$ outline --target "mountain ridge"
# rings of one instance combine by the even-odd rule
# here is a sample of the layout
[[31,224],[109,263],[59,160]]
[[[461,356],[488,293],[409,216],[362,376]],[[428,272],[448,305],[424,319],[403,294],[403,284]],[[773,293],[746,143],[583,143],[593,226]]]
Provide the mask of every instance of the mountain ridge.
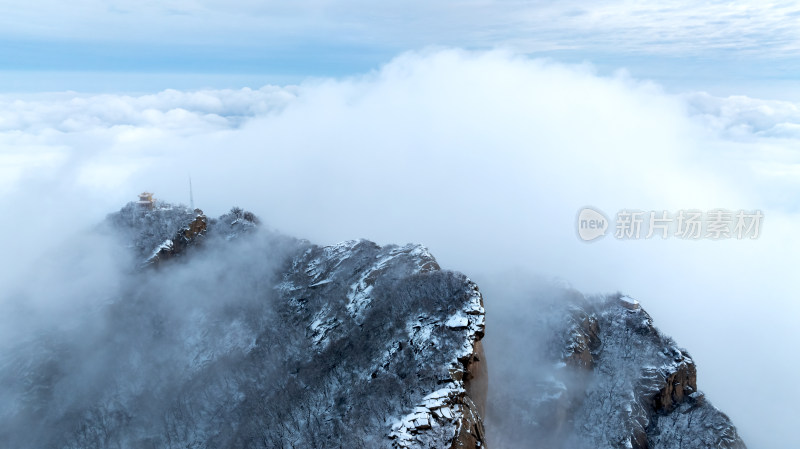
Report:
[[741,449],[745,447],[728,417],[711,405],[698,389],[696,365],[687,352],[655,328],[652,319],[637,301],[620,294],[594,298],[566,288],[547,292],[546,299],[504,310],[499,305],[513,303],[512,287],[488,302],[496,311],[495,335],[511,338],[501,347],[485,337],[487,317],[482,290],[466,275],[442,269],[427,248],[419,244],[381,245],[360,238],[322,247],[266,229],[255,215],[236,206],[218,218],[208,218],[201,210],[157,201],[149,204],[130,203],[108,217],[101,231],[115,235],[136,260],[111,298],[75,319],[82,326],[47,331],[0,354],[0,445],[21,448],[228,448],[317,447],[437,449],[504,447],[675,449]]

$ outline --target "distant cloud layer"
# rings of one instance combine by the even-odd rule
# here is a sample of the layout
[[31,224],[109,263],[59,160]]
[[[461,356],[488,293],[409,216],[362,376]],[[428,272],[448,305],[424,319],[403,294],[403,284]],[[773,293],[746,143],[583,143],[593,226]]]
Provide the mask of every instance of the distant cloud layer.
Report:
[[729,138],[750,141],[755,138],[764,137],[794,139],[800,140],[800,108],[797,103],[773,100],[769,101],[750,98],[743,96],[734,96],[726,98],[716,98],[705,93],[693,93],[685,96],[693,114],[702,118],[711,129],[716,129]]
[[[691,350],[701,369],[699,382],[717,406],[729,413],[753,446],[776,447],[789,440],[790,417],[800,398],[789,373],[799,368],[790,357],[798,336],[793,320],[800,311],[793,279],[798,244],[794,232],[800,187],[797,182],[799,117],[796,104],[739,97],[719,98],[700,93],[668,95],[657,85],[625,77],[599,77],[587,66],[565,66],[508,53],[446,50],[404,54],[375,72],[347,79],[320,79],[295,86],[237,90],[169,91],[143,96],[55,94],[0,98],[0,208],[11,212],[0,226],[3,248],[1,282],[35,261],[42,251],[96,221],[147,188],[166,201],[188,202],[188,176],[192,176],[196,204],[216,216],[236,203],[257,213],[272,227],[325,244],[362,236],[382,243],[415,241],[427,244],[443,266],[462,270],[479,281],[497,271],[516,269],[562,279],[586,291],[622,290],[642,301],[664,331]],[[695,242],[677,240],[619,241],[608,237],[588,245],[577,238],[575,224],[577,210],[590,205],[611,214],[620,209],[671,210],[694,208],[763,209],[766,218],[762,236],[757,241]],[[487,309],[497,299],[487,292]]]
[[157,93],[137,96],[121,95],[84,95],[72,93],[32,95],[24,99],[10,95],[0,96],[0,132],[21,131],[34,134],[50,131],[68,133],[89,131],[94,128],[101,128],[117,126],[137,126],[180,129],[200,127],[205,131],[235,126],[245,119],[266,114],[284,107],[294,96],[293,89],[267,86],[257,90],[248,89],[185,92],[174,90],[168,90]]
[[[591,2],[572,0],[554,2],[514,0],[369,2],[358,0],[315,1],[298,3],[277,2],[188,0],[148,2],[86,0],[75,2],[9,0],[0,9],[0,72],[16,86],[39,85],[18,72],[95,72],[91,76],[100,80],[106,73],[151,73],[260,74],[283,79],[300,79],[301,75],[334,76],[357,73],[387,62],[396,52],[439,46],[454,46],[473,49],[509,48],[522,53],[570,58],[571,62],[588,59],[608,67],[629,66],[642,76],[689,81],[694,77],[709,79],[704,85],[715,86],[733,73],[746,79],[792,80],[800,53],[800,6],[795,2],[726,1],[695,2],[686,0],[650,1],[613,0]],[[80,77],[71,81],[86,89]],[[51,82],[65,83],[61,75]]]
[[252,43],[253,39],[282,37],[323,43],[332,39],[342,44],[354,44],[372,40],[379,46],[406,48],[432,44],[477,46],[516,45],[525,50],[574,48],[611,49],[617,51],[621,48],[648,53],[699,54],[715,50],[734,50],[738,52],[770,52],[796,55],[800,49],[800,30],[795,26],[800,7],[793,2],[714,1],[700,3],[683,0],[636,2],[621,0],[594,2],[567,1],[555,2],[525,2],[502,0],[475,2],[450,1],[433,3],[421,1],[394,3],[346,0],[292,4],[276,2],[186,0],[159,2],[144,2],[88,0],[69,4],[49,1],[35,3],[12,0],[4,5],[5,12],[0,20],[1,35],[8,38],[43,37],[129,42],[212,43]]

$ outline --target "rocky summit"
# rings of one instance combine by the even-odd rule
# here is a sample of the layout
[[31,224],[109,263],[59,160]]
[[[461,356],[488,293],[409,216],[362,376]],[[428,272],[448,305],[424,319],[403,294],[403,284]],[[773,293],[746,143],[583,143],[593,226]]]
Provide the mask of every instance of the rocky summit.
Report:
[[537,447],[572,449],[578,448],[681,449],[707,448],[726,449],[746,448],[730,419],[711,404],[698,387],[696,366],[689,353],[656,328],[651,317],[636,300],[621,294],[589,297],[570,289],[551,288],[536,298],[524,298],[537,303],[536,308],[516,307],[498,311],[497,325],[517,328],[513,340],[486,341],[492,369],[492,380],[502,375],[505,381],[491,383],[488,423],[490,443],[499,447],[523,447],[526,441],[537,442]]
[[[416,244],[382,246],[363,239],[323,247],[267,229],[254,214],[237,208],[217,218],[209,218],[200,210],[154,201],[128,204],[92,232],[111,238],[134,262],[119,267],[120,281],[109,294],[84,304],[64,326],[41,327],[2,349],[0,362],[0,447],[25,449],[174,448],[530,448],[744,448],[733,424],[698,391],[696,368],[689,354],[654,328],[651,317],[634,301],[622,295],[590,299],[576,292],[552,294],[550,302],[508,314],[497,308],[503,335],[514,338],[484,347],[485,320],[484,297],[476,284],[463,274],[442,269],[426,248]],[[487,298],[488,316],[504,297]]]

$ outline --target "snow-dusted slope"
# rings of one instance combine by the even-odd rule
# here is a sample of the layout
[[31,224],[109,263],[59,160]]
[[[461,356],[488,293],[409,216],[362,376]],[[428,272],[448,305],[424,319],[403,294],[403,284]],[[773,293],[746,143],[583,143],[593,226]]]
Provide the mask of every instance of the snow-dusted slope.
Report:
[[[696,365],[687,352],[657,330],[651,318],[635,300],[621,295],[599,298],[587,298],[576,292],[548,292],[549,298],[541,300],[533,312],[536,317],[526,316],[522,307],[514,319],[529,320],[532,329],[518,333],[519,340],[532,342],[523,352],[539,367],[534,367],[518,354],[519,363],[505,368],[510,378],[510,384],[494,384],[488,424],[491,444],[509,448],[526,447],[533,441],[539,442],[537,447],[579,449],[629,448],[634,449],[741,449],[745,447],[727,416],[712,406],[698,389]],[[492,358],[493,366],[501,366],[505,361]]]
[[461,274],[441,270],[432,255],[421,245],[381,246],[362,240],[321,247],[266,231],[253,232],[258,220],[238,208],[215,220],[183,207],[161,204],[145,209],[130,205],[107,220],[139,257],[116,294],[88,310],[76,311],[76,326],[43,331],[0,354],[0,447],[29,448],[427,448],[484,447],[481,412],[485,399],[485,368],[479,343],[484,329],[482,298],[475,284]]
[[157,265],[166,260],[183,254],[187,249],[201,244],[208,238],[220,240],[229,240],[234,239],[245,233],[255,230],[259,224],[258,218],[253,214],[237,207],[216,219],[209,220],[200,209],[192,209],[185,206],[172,204],[155,200],[149,208],[133,202],[129,203],[119,211],[109,215],[106,221],[104,230],[119,236],[141,261],[142,266]]
[[[331,360],[333,366],[345,358],[354,386],[348,386],[353,397],[344,399],[352,408],[363,408],[366,404],[358,405],[358,398],[375,398],[382,401],[381,418],[364,416],[365,420],[374,422],[375,435],[369,447],[389,446],[380,433],[388,427],[392,446],[406,448],[482,447],[484,443],[482,420],[475,402],[484,403],[482,393],[472,398],[468,392],[472,385],[486,382],[485,376],[474,380],[482,354],[479,344],[484,328],[484,312],[481,295],[476,285],[462,275],[441,271],[433,256],[421,245],[379,247],[370,241],[350,241],[327,247],[311,247],[294,260],[279,287],[284,302],[289,305],[287,315],[305,329],[312,360]],[[387,387],[395,393],[387,396]],[[358,416],[363,411],[351,410]],[[484,393],[486,388],[474,388]]]
[[[467,276],[442,269],[423,245],[383,246],[361,239],[322,247],[259,228],[258,218],[236,207],[216,220],[184,207],[158,203],[145,209],[133,203],[114,213],[98,231],[117,235],[136,261],[119,274],[97,264],[98,278],[114,274],[120,285],[112,294],[90,302],[78,297],[96,294],[91,284],[71,284],[69,275],[53,279],[55,300],[77,305],[53,327],[32,327],[18,342],[0,344],[0,447],[20,449],[178,448],[185,449],[266,448],[351,448],[466,449],[487,447],[563,449],[744,449],[731,420],[708,402],[697,388],[697,370],[690,355],[654,328],[651,318],[636,301],[621,295],[593,298],[556,287],[532,299],[516,282],[503,282],[490,301],[493,336],[487,339],[493,382],[489,387],[483,345],[485,313],[482,294]],[[16,321],[32,325],[36,322],[22,312]]]

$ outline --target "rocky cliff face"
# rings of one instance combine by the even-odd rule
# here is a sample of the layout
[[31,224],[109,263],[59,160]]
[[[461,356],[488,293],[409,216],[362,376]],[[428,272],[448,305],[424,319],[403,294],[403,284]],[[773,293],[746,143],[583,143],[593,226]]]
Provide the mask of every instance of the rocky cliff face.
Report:
[[[698,389],[696,367],[688,352],[660,333],[653,325],[653,320],[636,301],[621,295],[599,298],[587,298],[575,292],[548,292],[551,300],[544,300],[531,320],[536,329],[519,335],[522,340],[529,338],[540,343],[528,346],[528,356],[541,366],[529,373],[530,380],[519,380],[515,390],[498,383],[488,426],[494,426],[490,442],[505,447],[522,447],[520,441],[539,441],[543,448],[620,448],[643,449],[715,448],[740,449],[745,447],[728,417],[712,406]],[[513,369],[524,371],[528,366],[523,362]]]
[[132,249],[142,266],[157,266],[162,262],[180,256],[192,248],[203,244],[208,234],[216,240],[230,240],[236,238],[241,234],[255,230],[260,223],[253,213],[234,207],[230,212],[210,221],[200,209],[191,209],[184,206],[170,204],[162,201],[154,201],[151,205],[144,207],[137,203],[129,203],[119,211],[109,216],[106,221],[107,231],[119,235],[128,247]]
[[483,447],[483,425],[476,401],[483,406],[485,396],[468,394],[475,384],[486,383],[485,372],[476,368],[482,356],[478,345],[484,330],[484,312],[481,294],[476,285],[463,276],[441,271],[435,260],[424,247],[417,245],[380,247],[368,241],[351,241],[328,247],[311,247],[294,260],[279,288],[292,316],[306,329],[312,349],[324,355],[331,351],[341,354],[343,347],[357,347],[359,365],[352,365],[370,395],[381,394],[377,386],[387,382],[403,383],[401,415],[389,418],[391,430],[388,434],[393,447],[411,448]]

